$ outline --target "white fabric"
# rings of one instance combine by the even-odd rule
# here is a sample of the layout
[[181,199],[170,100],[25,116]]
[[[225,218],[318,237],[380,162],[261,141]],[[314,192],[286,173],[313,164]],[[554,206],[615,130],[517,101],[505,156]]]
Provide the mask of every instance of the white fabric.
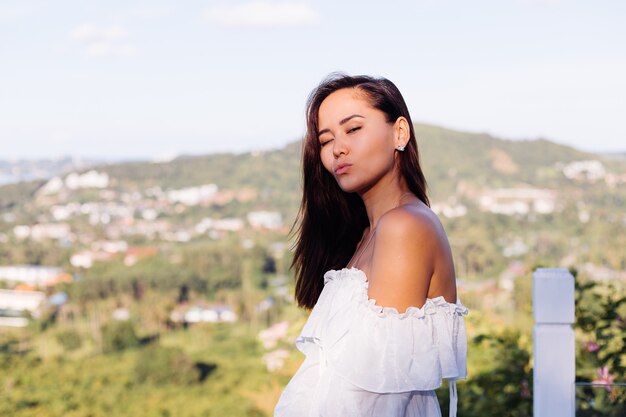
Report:
[[274,417],[356,417],[375,416],[398,417],[436,417],[441,415],[437,398],[433,390],[440,386],[443,378],[450,379],[450,416],[456,415],[456,380],[466,378],[466,336],[463,316],[468,310],[458,302],[454,304],[446,302],[443,297],[428,299],[422,308],[410,307],[402,315],[394,308],[377,306],[375,300],[368,298],[366,275],[358,268],[328,271],[324,276],[324,288],[296,342],[297,348],[306,355],[304,362],[285,388],[274,410]]

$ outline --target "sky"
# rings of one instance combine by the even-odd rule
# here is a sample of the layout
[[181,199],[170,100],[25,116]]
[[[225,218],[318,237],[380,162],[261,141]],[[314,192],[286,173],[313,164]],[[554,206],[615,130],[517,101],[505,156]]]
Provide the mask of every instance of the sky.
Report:
[[162,159],[176,155],[272,149],[301,138],[304,132],[304,108],[307,95],[332,71],[388,77],[400,88],[414,121],[472,132],[485,132],[509,140],[544,138],[591,152],[626,151],[626,1],[512,0],[427,0],[347,1],[267,0],[189,1],[0,0],[0,159],[54,158],[68,155],[104,159]]

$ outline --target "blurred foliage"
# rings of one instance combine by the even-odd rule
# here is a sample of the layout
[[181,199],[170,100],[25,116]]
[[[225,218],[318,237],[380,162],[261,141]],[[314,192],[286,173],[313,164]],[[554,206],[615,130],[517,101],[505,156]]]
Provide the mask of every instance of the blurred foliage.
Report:
[[626,387],[601,385],[626,381],[626,294],[623,288],[611,283],[601,283],[576,279],[576,328],[578,335],[576,358],[577,382],[601,384],[597,385],[579,386],[576,391],[578,407],[577,416],[590,417],[616,417],[626,415]]
[[200,380],[200,370],[184,352],[181,348],[175,347],[163,347],[157,344],[154,344],[144,348],[139,354],[134,369],[136,380],[140,383],[148,382],[155,384],[191,384]]
[[130,321],[115,321],[113,320],[103,325],[101,329],[102,339],[102,349],[103,353],[107,353],[116,352],[131,348],[137,347],[140,342],[133,325]]
[[58,342],[65,350],[70,351],[78,349],[82,346],[82,340],[80,334],[76,331],[72,329],[68,329],[57,333],[56,338]]
[[27,203],[33,197],[35,193],[45,182],[41,180],[37,180],[33,181],[10,184],[7,184],[0,186],[0,210],[10,210]]
[[[81,335],[93,325],[94,316],[89,311],[111,311],[117,307],[119,299],[92,300],[91,309],[71,322],[58,322],[46,329],[31,328],[0,334],[0,384],[0,415],[23,416],[121,416],[125,415],[160,416],[270,416],[280,393],[302,361],[302,354],[295,350],[291,342],[283,341],[278,347],[292,351],[283,369],[276,372],[268,372],[261,357],[268,351],[261,346],[255,335],[266,326],[253,318],[233,324],[223,323],[193,325],[185,329],[161,329],[158,339],[148,342],[137,335],[132,321],[108,321],[100,332],[102,348],[83,337],[83,347],[68,355],[50,345],[55,342],[62,347],[73,331]],[[496,322],[491,315],[474,310],[468,318],[469,346],[469,380],[458,382],[459,414],[466,417],[492,415],[518,417],[532,416],[531,336],[511,326]],[[584,282],[577,278],[576,299],[579,381],[594,381],[597,367],[608,366],[619,381],[625,376],[618,372],[623,360],[623,290],[604,284]],[[623,398],[616,402],[605,388],[578,388],[579,414],[590,417],[623,415]],[[291,322],[290,337],[295,337],[307,315],[290,303],[276,319]],[[143,318],[154,304],[163,304],[164,299],[149,289],[136,304],[147,310],[131,310]],[[444,387],[438,391],[443,415],[448,412],[448,390]],[[603,340],[601,349],[593,352],[584,349],[586,342]],[[520,314],[526,314],[523,305],[527,297],[521,297]],[[175,300],[180,294],[174,290],[169,296]]]
[[[530,364],[531,353],[526,338],[517,331],[509,329],[505,329],[491,333],[478,335],[471,340],[468,347],[471,361],[478,365],[478,371],[469,375],[468,380],[457,382],[459,395],[458,414],[464,417],[480,417],[489,416],[512,417],[532,417],[532,370]],[[448,415],[449,399],[449,390],[445,387],[438,390],[438,396],[440,400],[443,415]]]
[[242,323],[233,325],[208,325],[173,331],[163,334],[160,341],[138,348],[102,354],[93,351],[77,356],[58,355],[42,360],[34,351],[36,340],[43,335],[32,335],[21,330],[12,335],[0,336],[0,364],[6,364],[0,373],[0,415],[16,417],[34,416],[41,417],[66,417],[91,416],[95,417],[132,416],[160,417],[165,415],[187,417],[207,416],[211,417],[226,416],[259,417],[267,416],[268,403],[274,404],[281,387],[285,382],[285,376],[268,374],[261,359],[263,352],[247,325]]

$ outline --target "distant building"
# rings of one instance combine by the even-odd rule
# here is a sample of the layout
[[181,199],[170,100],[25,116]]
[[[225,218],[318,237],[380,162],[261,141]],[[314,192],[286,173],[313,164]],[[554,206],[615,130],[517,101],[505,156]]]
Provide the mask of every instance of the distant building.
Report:
[[27,225],[18,225],[13,228],[13,232],[16,238],[20,240],[26,239],[31,236],[30,235],[31,231],[31,227]]
[[146,209],[141,210],[141,217],[146,220],[151,221],[157,219],[159,212],[156,210],[152,208],[144,208]]
[[230,307],[222,305],[213,307],[206,307],[197,305],[183,311],[179,310],[173,311],[170,316],[170,319],[175,322],[197,323],[204,322],[214,323],[221,322],[235,322],[238,318],[237,316]]
[[[67,294],[62,292],[56,293],[46,300],[46,294],[40,291],[16,289],[14,290],[8,290],[0,289],[0,327],[27,327],[29,320],[23,313],[28,312],[31,316],[35,318],[39,317],[41,307],[45,304],[58,307],[66,302],[68,298]],[[20,287],[29,287],[21,283]]]
[[128,242],[121,240],[106,240],[104,241],[97,241],[92,244],[92,249],[98,251],[98,250],[109,253],[113,254],[122,252],[126,252],[128,248]]
[[606,170],[601,162],[597,160],[584,160],[582,161],[574,161],[566,165],[563,169],[563,174],[569,179],[593,181],[605,178]]
[[36,291],[24,291],[0,289],[0,310],[24,311],[33,312],[37,310],[45,300],[46,296],[44,292]]
[[167,196],[168,200],[173,203],[181,203],[185,205],[192,206],[197,205],[203,202],[214,198],[218,191],[217,185],[213,184],[204,185],[195,187],[189,187],[181,189],[168,191]]
[[604,178],[605,181],[608,186],[613,187],[618,186],[616,185],[626,184],[626,173],[619,174],[611,173],[607,173]]
[[599,281],[613,281],[617,282],[626,280],[626,271],[618,270],[613,269],[605,266],[597,265],[587,262],[579,268],[579,271],[589,276],[592,280]]
[[31,231],[30,236],[32,240],[39,241],[49,239],[61,240],[67,238],[71,230],[69,224],[65,223],[49,223],[47,224],[37,224],[31,227]]
[[75,267],[88,269],[92,267],[95,262],[109,261],[113,259],[116,255],[115,253],[100,251],[83,250],[78,252],[74,254],[70,257],[70,261],[71,265]]
[[136,220],[138,221],[129,220],[120,228],[118,230],[119,224],[112,227],[107,227],[107,232],[111,232],[109,235],[119,237],[118,235],[138,235],[143,236],[149,239],[153,239],[170,231],[172,227],[168,221],[162,220],[154,221]]
[[18,225],[13,228],[14,235],[21,240],[29,238],[33,240],[38,241],[49,239],[61,240],[69,237],[71,230],[69,224],[65,223],[47,223],[45,224],[36,224],[32,226],[24,225]]
[[114,310],[112,314],[112,318],[115,320],[120,321],[126,321],[130,319],[130,312],[127,308],[123,307],[119,307]]
[[465,216],[467,213],[467,208],[465,205],[451,201],[449,202],[440,202],[432,204],[431,209],[438,215],[442,215],[447,218],[453,218]]
[[191,240],[192,236],[190,232],[186,230],[182,229],[181,229],[171,232],[163,233],[161,236],[162,239],[167,241],[180,242],[187,242]]
[[65,186],[72,190],[90,188],[107,188],[109,184],[109,177],[107,173],[100,173],[94,170],[91,170],[83,174],[72,173],[67,176],[65,180]]
[[64,181],[58,176],[51,179],[43,186],[42,186],[38,192],[39,194],[46,195],[55,194],[62,190],[64,186]]
[[540,214],[548,214],[555,211],[556,203],[556,192],[548,189],[528,188],[505,188],[485,191],[479,198],[479,202],[481,210],[499,214],[512,215],[519,214],[524,215],[533,212]]
[[255,211],[247,213],[247,219],[249,223],[253,228],[258,229],[267,229],[274,230],[279,229],[283,227],[283,223],[282,216],[279,212],[261,211]]
[[213,230],[221,231],[236,232],[242,230],[244,226],[243,220],[238,218],[229,218],[217,219],[209,218],[205,218],[197,224],[194,229],[196,233],[203,234]]
[[18,265],[16,266],[0,266],[0,280],[24,283],[35,286],[46,286],[56,282],[57,278],[64,273],[61,268],[55,267],[24,265]]
[[214,221],[213,226],[215,230],[227,231],[236,232],[242,230],[244,225],[243,220],[236,218],[225,218],[223,219],[218,219]]
[[184,315],[184,321],[189,323],[208,322],[219,322],[219,314],[215,310],[207,308],[197,307],[197,306],[189,309]]
[[48,195],[57,194],[65,188],[72,190],[90,188],[107,188],[109,184],[109,177],[107,173],[100,173],[94,170],[89,171],[81,174],[75,172],[68,174],[64,181],[58,176],[52,178],[43,186],[39,189],[38,194],[43,195]]
[[56,221],[63,221],[67,220],[71,217],[77,215],[81,213],[81,205],[78,203],[70,203],[66,205],[54,205],[50,208],[50,212]]

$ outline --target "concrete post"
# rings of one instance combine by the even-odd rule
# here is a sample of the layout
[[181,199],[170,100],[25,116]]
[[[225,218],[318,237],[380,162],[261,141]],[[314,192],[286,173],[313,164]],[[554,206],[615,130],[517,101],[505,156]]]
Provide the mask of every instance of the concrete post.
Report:
[[533,275],[534,350],[533,405],[534,417],[575,417],[575,345],[574,332],[571,325],[575,321],[574,310],[575,303],[574,292],[574,278],[565,268],[538,268]]

